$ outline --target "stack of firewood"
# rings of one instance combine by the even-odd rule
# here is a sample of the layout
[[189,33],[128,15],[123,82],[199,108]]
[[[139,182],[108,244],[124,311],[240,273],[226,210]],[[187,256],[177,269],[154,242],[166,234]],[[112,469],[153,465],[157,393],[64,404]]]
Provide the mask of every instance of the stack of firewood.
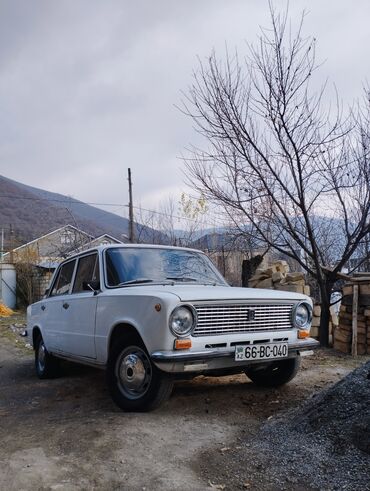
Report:
[[344,286],[343,291],[343,297],[340,309],[339,318],[339,324],[334,333],[334,348],[345,353],[360,354],[358,355],[370,354],[370,282],[362,282],[358,284],[354,283],[349,283]]

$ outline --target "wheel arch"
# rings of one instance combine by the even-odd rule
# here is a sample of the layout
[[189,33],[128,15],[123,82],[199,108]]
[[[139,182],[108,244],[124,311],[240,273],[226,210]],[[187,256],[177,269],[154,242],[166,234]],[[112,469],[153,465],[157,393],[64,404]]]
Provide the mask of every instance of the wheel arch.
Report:
[[135,341],[138,341],[144,344],[145,348],[147,349],[146,345],[144,341],[137,328],[133,324],[126,322],[119,322],[111,329],[108,341],[108,354],[107,352],[108,358],[115,343],[124,339]]
[[37,325],[36,325],[32,327],[32,345],[35,350],[35,348],[36,342],[39,337],[43,337],[42,336],[41,328]]

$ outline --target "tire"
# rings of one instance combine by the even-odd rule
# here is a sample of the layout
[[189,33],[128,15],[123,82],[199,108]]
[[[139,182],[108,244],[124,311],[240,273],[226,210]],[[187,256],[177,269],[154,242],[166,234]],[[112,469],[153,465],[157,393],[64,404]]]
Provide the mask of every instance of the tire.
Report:
[[53,356],[48,352],[46,348],[43,340],[40,335],[37,339],[35,347],[35,367],[38,378],[43,379],[54,378],[58,376],[59,372],[59,360]]
[[173,378],[171,375],[161,371],[153,364],[143,344],[137,340],[126,340],[122,339],[114,345],[110,354],[107,369],[107,382],[110,393],[113,400],[119,407],[125,411],[149,411],[155,409],[168,399],[172,391],[173,385]]
[[252,380],[252,382],[258,386],[265,387],[277,387],[285,384],[292,380],[296,375],[300,366],[300,357],[298,357],[275,361],[263,368],[253,367],[245,370],[246,375]]

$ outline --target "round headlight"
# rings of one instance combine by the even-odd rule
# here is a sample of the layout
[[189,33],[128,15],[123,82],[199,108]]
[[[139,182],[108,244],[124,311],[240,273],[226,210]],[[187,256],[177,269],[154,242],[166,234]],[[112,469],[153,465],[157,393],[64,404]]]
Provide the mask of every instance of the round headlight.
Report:
[[297,305],[294,311],[294,325],[299,329],[304,329],[308,327],[311,321],[312,314],[312,310],[310,306],[308,304],[302,303]]
[[195,325],[195,316],[192,309],[186,306],[182,306],[175,308],[170,317],[169,326],[172,332],[176,336],[185,336],[189,334]]

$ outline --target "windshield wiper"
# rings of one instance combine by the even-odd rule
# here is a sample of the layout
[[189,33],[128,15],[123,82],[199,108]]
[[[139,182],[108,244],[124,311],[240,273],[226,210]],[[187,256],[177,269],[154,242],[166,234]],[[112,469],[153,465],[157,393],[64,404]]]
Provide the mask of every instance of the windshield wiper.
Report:
[[153,282],[153,280],[148,278],[138,278],[136,279],[130,280],[123,282],[120,283],[116,286],[118,287],[133,284],[146,283]]
[[188,277],[166,277],[167,280],[179,281],[186,282],[197,282],[198,280],[194,278]]

